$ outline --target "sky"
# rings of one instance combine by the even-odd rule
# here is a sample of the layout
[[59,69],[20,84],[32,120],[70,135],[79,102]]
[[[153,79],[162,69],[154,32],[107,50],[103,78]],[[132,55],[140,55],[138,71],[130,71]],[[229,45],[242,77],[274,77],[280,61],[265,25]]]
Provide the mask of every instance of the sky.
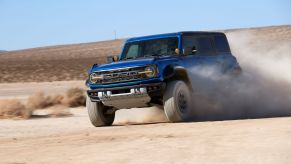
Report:
[[125,38],[155,34],[182,31],[200,31],[239,28],[257,27],[277,25],[291,25],[291,0],[220,0],[216,1],[212,0],[118,0],[32,0],[0,0],[0,50],[14,50],[45,46],[92,42],[115,39],[114,31],[116,31],[117,38]]

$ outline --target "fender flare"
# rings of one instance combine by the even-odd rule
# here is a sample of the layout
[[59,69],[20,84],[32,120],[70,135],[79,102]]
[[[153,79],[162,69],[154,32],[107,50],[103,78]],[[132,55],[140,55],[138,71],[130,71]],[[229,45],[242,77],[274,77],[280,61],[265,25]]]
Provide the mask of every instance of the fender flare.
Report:
[[167,82],[175,80],[180,80],[184,81],[191,90],[193,90],[192,83],[186,68],[179,65],[169,65],[167,66],[166,66],[163,72],[164,81]]

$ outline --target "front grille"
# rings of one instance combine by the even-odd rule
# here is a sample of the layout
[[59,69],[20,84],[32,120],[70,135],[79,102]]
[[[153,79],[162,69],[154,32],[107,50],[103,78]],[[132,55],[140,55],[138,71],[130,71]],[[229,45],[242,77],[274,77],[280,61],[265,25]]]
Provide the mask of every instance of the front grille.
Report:
[[144,74],[139,74],[138,72],[144,71],[145,67],[134,67],[132,68],[119,69],[113,70],[102,71],[94,72],[98,75],[102,75],[103,77],[103,79],[101,79],[97,80],[96,84],[107,84],[121,82],[126,82],[130,81],[146,79],[148,77]]

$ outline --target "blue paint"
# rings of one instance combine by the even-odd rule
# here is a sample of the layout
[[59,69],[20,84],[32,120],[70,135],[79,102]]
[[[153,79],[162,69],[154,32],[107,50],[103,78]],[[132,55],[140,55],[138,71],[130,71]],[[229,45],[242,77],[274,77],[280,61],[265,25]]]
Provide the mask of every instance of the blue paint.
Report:
[[[142,57],[134,59],[123,60],[109,64],[97,65],[93,66],[91,70],[89,71],[89,75],[94,72],[113,70],[135,67],[151,65],[156,65],[158,70],[158,74],[156,77],[143,80],[137,80],[126,82],[120,82],[109,84],[95,84],[87,83],[91,89],[106,88],[127,86],[141,84],[149,84],[153,83],[164,82],[166,78],[166,70],[170,68],[177,67],[182,68],[186,71],[195,66],[203,66],[214,65],[219,67],[222,72],[226,72],[232,69],[239,67],[238,63],[235,57],[231,54],[228,43],[226,37],[223,33],[209,32],[176,32],[178,33],[173,33],[147,36],[132,38],[127,40],[125,44],[135,42],[141,42],[149,40],[159,39],[163,38],[176,37],[178,38],[178,43],[177,48],[179,48],[181,52],[185,52],[185,47],[183,47],[183,39],[186,37],[207,37],[211,39],[212,43],[213,52],[209,54],[197,55],[186,55],[182,54],[178,55],[170,55],[156,56]],[[221,46],[221,49],[217,48],[213,48],[217,46]],[[187,75],[191,76],[188,72]],[[218,36],[221,39],[217,39]],[[123,49],[122,52],[126,50]]]

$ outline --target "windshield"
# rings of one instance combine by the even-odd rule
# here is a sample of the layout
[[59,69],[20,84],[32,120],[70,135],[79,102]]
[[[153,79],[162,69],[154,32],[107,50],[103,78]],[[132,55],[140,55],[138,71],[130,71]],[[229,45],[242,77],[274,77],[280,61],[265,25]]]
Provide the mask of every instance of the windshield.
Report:
[[175,49],[178,48],[178,38],[176,37],[171,37],[167,38],[163,38],[142,41],[130,42],[125,44],[125,47],[121,57],[121,60],[131,59],[140,58],[138,57],[158,56],[167,55],[171,55],[175,54]]

